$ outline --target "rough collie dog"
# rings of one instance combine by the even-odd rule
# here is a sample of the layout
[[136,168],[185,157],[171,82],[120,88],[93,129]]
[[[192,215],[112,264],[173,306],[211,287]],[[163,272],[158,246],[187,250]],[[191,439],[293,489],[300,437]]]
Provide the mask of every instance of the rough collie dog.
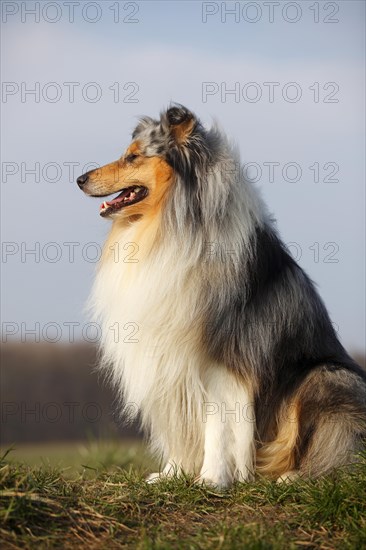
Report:
[[115,193],[119,195],[101,205],[99,214],[113,222],[102,256],[91,299],[95,318],[102,326],[102,362],[109,370],[129,416],[139,418],[153,446],[166,465],[159,474],[152,474],[151,479],[187,472],[210,484],[225,488],[235,480],[246,481],[256,472],[276,479],[287,479],[298,475],[317,476],[351,461],[361,448],[366,429],[366,377],[339,342],[325,307],[310,279],[291,257],[278,235],[273,222],[255,188],[241,176],[239,154],[216,126],[207,131],[190,111],[180,105],[169,108],[158,120],[142,117],[132,136],[132,142],[119,160],[78,177],[77,183],[87,195],[103,197]]

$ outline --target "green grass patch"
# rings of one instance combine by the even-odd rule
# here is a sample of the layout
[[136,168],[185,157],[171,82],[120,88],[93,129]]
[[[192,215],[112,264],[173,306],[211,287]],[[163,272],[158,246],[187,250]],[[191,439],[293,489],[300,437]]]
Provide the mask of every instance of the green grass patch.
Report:
[[222,493],[197,485],[191,477],[167,480],[151,485],[144,481],[148,462],[141,448],[130,456],[125,448],[112,454],[110,448],[104,449],[90,448],[89,456],[81,456],[72,466],[62,467],[61,463],[45,463],[37,464],[11,459],[11,453],[3,457],[0,464],[0,513],[2,548],[87,548],[91,550],[99,548],[176,549],[247,549],[252,550],[305,548],[336,549],[366,549],[366,456],[360,456],[360,462],[351,470],[341,470],[319,480],[300,480],[290,484],[279,484],[261,479],[249,484],[237,484],[229,491]]

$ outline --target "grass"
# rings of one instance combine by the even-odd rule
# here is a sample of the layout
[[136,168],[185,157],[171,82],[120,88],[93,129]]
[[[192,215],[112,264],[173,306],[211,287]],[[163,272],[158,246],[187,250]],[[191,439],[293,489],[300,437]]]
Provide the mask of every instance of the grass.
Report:
[[315,481],[300,480],[295,483],[279,485],[262,479],[250,484],[237,484],[229,491],[222,493],[197,485],[188,477],[147,485],[144,480],[148,463],[137,444],[136,451],[128,453],[115,446],[100,449],[91,445],[69,466],[53,461],[36,464],[33,459],[21,462],[18,455],[11,459],[12,452],[2,457],[0,464],[0,532],[3,548],[76,548],[101,549],[135,548],[140,550],[159,549],[245,549],[254,550],[307,548],[334,549],[366,549],[366,456],[350,471],[343,470]]

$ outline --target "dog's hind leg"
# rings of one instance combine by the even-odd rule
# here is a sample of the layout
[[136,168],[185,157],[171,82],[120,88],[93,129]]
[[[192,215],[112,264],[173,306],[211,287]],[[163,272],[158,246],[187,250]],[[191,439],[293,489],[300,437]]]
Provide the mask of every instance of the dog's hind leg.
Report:
[[300,419],[300,427],[304,445],[300,447],[299,466],[300,474],[315,477],[326,473],[335,468],[354,462],[357,454],[364,446],[366,435],[366,382],[357,374],[344,368],[334,367],[320,367],[311,373],[300,388],[299,394],[301,399],[302,411]]
[[257,461],[257,468],[260,473],[280,481],[288,480],[296,474],[305,477],[316,477],[327,473],[333,469],[354,462],[357,452],[361,450],[366,433],[366,384],[362,377],[346,368],[329,366],[319,366],[310,372],[294,393],[288,403],[284,404],[277,420],[277,434],[274,440],[266,443],[258,450]]

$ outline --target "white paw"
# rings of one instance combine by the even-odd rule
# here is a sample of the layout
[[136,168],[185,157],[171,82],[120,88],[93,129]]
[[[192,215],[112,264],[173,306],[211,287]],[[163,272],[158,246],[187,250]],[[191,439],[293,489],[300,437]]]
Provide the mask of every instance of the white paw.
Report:
[[168,478],[177,477],[181,475],[182,475],[182,469],[178,466],[172,462],[168,462],[166,466],[164,468],[160,473],[153,473],[149,475],[146,479],[147,484],[148,483],[155,483]]
[[290,483],[295,480],[299,477],[299,473],[297,471],[293,470],[294,471],[290,471],[286,472],[279,477],[275,482],[280,484],[283,483]]
[[150,484],[158,482],[167,477],[164,474],[160,473],[152,473],[146,478],[146,482]]
[[221,491],[223,491],[231,487],[232,481],[231,479],[224,477],[210,477],[206,475],[200,475],[195,481],[196,483],[207,486],[207,487]]

